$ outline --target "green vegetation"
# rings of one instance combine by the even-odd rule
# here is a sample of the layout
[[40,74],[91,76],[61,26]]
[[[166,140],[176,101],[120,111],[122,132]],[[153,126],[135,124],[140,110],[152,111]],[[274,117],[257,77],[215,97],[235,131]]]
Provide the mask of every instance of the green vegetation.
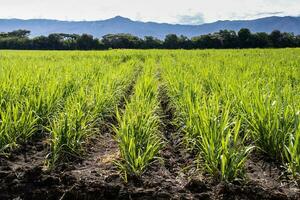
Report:
[[[238,50],[168,51],[158,50],[146,51],[122,50],[101,52],[58,52],[4,51],[0,53],[0,154],[5,155],[35,137],[41,137],[48,141],[49,149],[47,160],[48,167],[52,169],[71,158],[81,156],[85,149],[84,145],[92,135],[100,134],[104,124],[109,124],[116,118],[114,125],[114,136],[119,148],[120,156],[115,162],[125,179],[134,176],[140,177],[160,155],[165,143],[162,131],[161,133],[163,112],[160,103],[159,86],[163,85],[166,89],[170,107],[174,110],[173,122],[181,131],[184,147],[191,152],[203,172],[218,180],[229,182],[246,179],[246,162],[250,154],[259,154],[284,166],[289,174],[298,180],[300,172],[300,49],[251,50]],[[125,97],[125,107],[119,106]],[[132,94],[127,93],[133,87]]]
[[[244,167],[247,157],[253,148],[252,146],[246,146],[245,141],[248,134],[241,134],[241,117],[234,109],[235,103],[233,97],[228,96],[228,92],[225,91],[224,85],[220,83],[208,74],[215,75],[210,73],[211,67],[195,68],[193,65],[182,68],[182,61],[178,61],[176,65],[166,68],[165,77],[169,91],[169,95],[172,100],[172,104],[177,112],[176,115],[176,124],[182,127],[185,137],[184,136],[186,147],[193,151],[197,152],[201,164],[206,172],[221,180],[231,181],[237,178],[243,178],[244,174]],[[194,59],[190,64],[198,63],[198,59]],[[195,76],[195,74],[202,74],[202,76]]]
[[50,131],[52,138],[51,144],[50,165],[54,166],[61,157],[65,155],[79,155],[82,145],[90,134],[99,132],[99,129],[104,122],[104,119],[112,116],[115,108],[121,100],[130,86],[133,82],[135,73],[138,70],[136,66],[137,61],[132,60],[114,68],[109,67],[105,68],[104,66],[92,70],[105,70],[105,74],[99,74],[95,71],[85,76],[80,85],[73,94],[71,94],[67,101],[63,110],[56,119],[52,121],[48,130]]
[[249,50],[242,53],[238,51],[210,51],[199,53],[197,57],[192,55],[184,59],[178,55],[170,59],[165,59],[163,64],[165,71],[165,77],[173,105],[177,111],[177,125],[182,127],[185,134],[185,142],[187,147],[198,152],[202,164],[207,172],[221,179],[230,181],[235,178],[243,177],[244,165],[248,155],[255,145],[256,149],[265,154],[270,158],[285,165],[296,176],[299,163],[295,157],[299,157],[299,146],[298,142],[300,101],[299,84],[300,71],[299,66],[300,61],[294,50],[265,51]]
[[145,171],[147,166],[152,162],[157,155],[162,145],[161,134],[159,130],[161,121],[159,116],[160,108],[160,104],[158,98],[158,81],[156,76],[156,70],[155,63],[152,59],[148,59],[145,65],[144,71],[136,84],[133,95],[127,103],[123,114],[118,113],[117,117],[119,124],[119,128],[116,128],[116,137],[118,142],[121,155],[121,161],[117,163],[126,182],[128,175],[132,176],[134,175],[139,177]]

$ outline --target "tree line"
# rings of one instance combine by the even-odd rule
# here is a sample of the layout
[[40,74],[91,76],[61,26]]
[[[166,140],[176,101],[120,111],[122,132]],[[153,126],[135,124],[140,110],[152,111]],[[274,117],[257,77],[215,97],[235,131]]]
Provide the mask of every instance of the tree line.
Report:
[[149,36],[144,37],[143,39],[130,34],[109,34],[105,35],[100,39],[94,37],[88,34],[74,34],[56,33],[45,36],[39,36],[30,38],[30,31],[26,30],[17,30],[10,32],[0,33],[0,49],[53,50],[94,50],[117,49],[208,49],[249,48],[275,48],[300,47],[300,35],[294,35],[293,33],[281,32],[277,30],[272,31],[270,34],[262,32],[253,33],[248,29],[244,28],[237,32],[229,30],[221,30],[215,33],[202,35],[190,38],[182,35],[178,36],[175,34],[169,34],[162,40]]

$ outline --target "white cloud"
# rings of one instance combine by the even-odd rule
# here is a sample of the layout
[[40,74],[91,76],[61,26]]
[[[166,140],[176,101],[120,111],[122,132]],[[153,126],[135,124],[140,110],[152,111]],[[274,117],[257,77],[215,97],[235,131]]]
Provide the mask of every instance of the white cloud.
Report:
[[119,15],[137,20],[176,23],[201,23],[200,17],[206,22],[210,22],[218,20],[244,19],[248,19],[273,15],[300,15],[300,0],[254,0],[250,1],[232,0],[186,0],[182,1],[176,0],[150,0],[152,1],[141,0],[64,0],[0,0],[0,18],[45,18],[69,20],[92,20],[105,19]]
[[176,18],[178,18],[178,23],[183,24],[197,25],[205,23],[204,22],[204,18],[202,13],[197,13],[199,14],[191,15],[180,15]]

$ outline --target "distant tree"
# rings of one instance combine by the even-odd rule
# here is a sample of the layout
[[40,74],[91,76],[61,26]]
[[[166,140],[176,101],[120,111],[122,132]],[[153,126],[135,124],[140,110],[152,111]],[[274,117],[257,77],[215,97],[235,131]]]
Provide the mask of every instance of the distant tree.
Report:
[[164,43],[160,40],[151,36],[145,36],[143,41],[142,48],[147,49],[158,49],[162,47],[162,43]]
[[193,44],[192,42],[188,37],[181,35],[178,39],[178,47],[184,49],[191,49],[193,48]]
[[77,41],[79,37],[80,39],[80,35],[74,34],[68,34],[60,33],[59,35],[62,37],[63,49],[67,50],[70,49],[68,50],[73,50],[78,49],[77,45]]
[[27,38],[13,38],[7,37],[5,38],[0,38],[0,49],[31,49],[31,40]]
[[94,39],[92,35],[84,34],[83,34],[78,38],[77,39],[77,45],[78,49],[83,50],[92,50],[97,49],[98,45],[99,45],[99,41],[98,39]]
[[28,37],[30,33],[30,31],[20,29],[15,31],[4,33],[0,33],[0,49],[31,49],[31,41]]
[[276,48],[292,47],[296,47],[297,45],[297,37],[293,35],[295,34],[289,33],[285,33],[287,32],[282,33],[278,30],[274,30],[270,35],[270,39],[272,42],[272,46]]
[[8,32],[7,35],[9,37],[26,38],[30,35],[30,31],[21,29],[17,30],[11,32]]
[[281,46],[281,42],[282,36],[280,31],[279,30],[275,30],[271,32],[270,36],[269,36],[272,43],[272,46],[275,47],[279,47]]
[[164,48],[169,49],[178,49],[179,47],[179,39],[177,35],[175,34],[170,34],[166,35],[163,45]]
[[297,45],[296,38],[293,33],[287,33],[285,32],[281,34],[281,42],[280,47],[296,47]]
[[249,29],[243,28],[244,29],[240,29],[239,33],[238,31],[239,44],[241,48],[249,48],[253,47],[252,44],[252,35]]
[[252,42],[253,47],[263,48],[267,48],[272,46],[272,43],[270,39],[268,34],[263,32],[259,32],[252,35],[252,40],[253,44]]
[[193,36],[192,41],[194,45],[194,48],[201,49],[215,48],[213,49],[221,48],[221,40],[219,38],[218,34],[207,34],[209,35],[204,35],[196,37],[194,37]]
[[238,37],[235,31],[223,30],[221,30],[217,33],[214,34],[219,38],[221,45],[222,48],[234,48],[238,47]]
[[33,37],[32,44],[32,48],[35,49],[41,50],[45,50],[49,49],[49,42],[48,37],[44,36],[39,36],[34,38]]
[[117,48],[124,49],[137,48],[141,48],[142,46],[143,41],[139,38],[130,34],[107,34],[109,35],[104,35],[101,40],[105,47],[108,48]]
[[63,36],[59,34],[50,34],[48,37],[48,46],[49,44],[48,48],[53,50],[57,49],[55,50],[59,50],[64,49],[63,44]]
[[295,37],[295,39],[296,47],[300,47],[300,35],[299,35]]

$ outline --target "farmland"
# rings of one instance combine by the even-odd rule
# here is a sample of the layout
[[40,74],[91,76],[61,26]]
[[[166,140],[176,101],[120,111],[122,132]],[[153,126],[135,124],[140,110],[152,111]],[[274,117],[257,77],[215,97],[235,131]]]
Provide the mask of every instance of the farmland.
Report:
[[122,50],[79,52],[81,51],[0,51],[0,199],[11,199],[19,197],[23,199],[188,199],[300,199],[300,49],[251,49],[243,50]]

